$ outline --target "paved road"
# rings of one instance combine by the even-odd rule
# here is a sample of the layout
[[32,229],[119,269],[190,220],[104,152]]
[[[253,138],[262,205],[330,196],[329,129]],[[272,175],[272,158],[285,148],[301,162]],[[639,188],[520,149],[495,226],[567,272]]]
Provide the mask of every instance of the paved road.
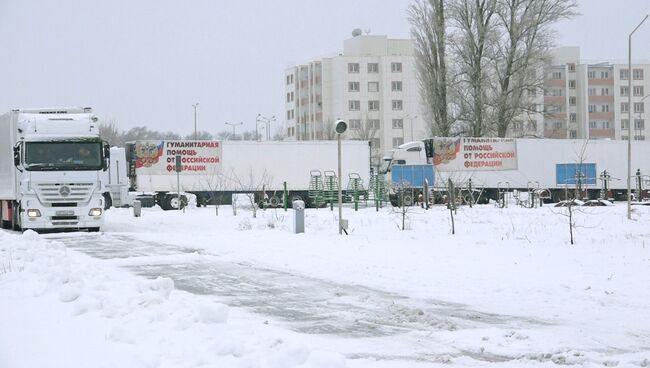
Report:
[[[174,245],[149,242],[118,234],[59,234],[47,236],[63,242],[67,247],[100,259],[129,259],[127,268],[137,274],[150,278],[161,276],[173,279],[176,288],[195,294],[218,298],[220,302],[265,316],[297,332],[308,334],[324,334],[356,339],[389,337],[406,345],[415,344],[411,355],[395,356],[372,353],[349,354],[350,358],[402,359],[428,362],[435,361],[440,362],[453,357],[463,356],[490,362],[504,362],[522,358],[522,356],[505,356],[446,347],[444,357],[430,353],[432,348],[439,345],[432,337],[434,331],[453,331],[491,327],[512,331],[522,329],[533,329],[546,325],[544,321],[480,312],[459,304],[431,299],[414,299],[398,294],[356,285],[342,284],[275,269],[260,267],[251,264],[226,262],[213,255],[203,254],[199,250]],[[197,257],[177,257],[177,256],[197,253]],[[537,356],[526,358],[540,360]],[[428,335],[432,341],[424,341]]]

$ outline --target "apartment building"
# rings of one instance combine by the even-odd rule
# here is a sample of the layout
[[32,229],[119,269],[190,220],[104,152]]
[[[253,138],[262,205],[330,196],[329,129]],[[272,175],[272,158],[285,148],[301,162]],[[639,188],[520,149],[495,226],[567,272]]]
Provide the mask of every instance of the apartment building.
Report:
[[335,138],[334,125],[338,118],[348,122],[348,129],[343,138],[368,140],[371,144],[372,166],[378,166],[383,152],[407,141],[418,140],[428,136],[420,109],[421,103],[416,73],[413,41],[406,39],[392,39],[378,35],[363,35],[355,31],[352,38],[344,41],[343,53],[287,68],[285,77],[286,107],[286,132],[288,140],[318,140]]
[[628,103],[630,74],[627,64],[618,64],[606,62],[598,63],[582,63],[580,59],[580,51],[578,47],[565,47],[554,50],[554,59],[552,64],[544,68],[544,79],[543,98],[533,98],[532,103],[537,105],[537,114],[532,118],[538,130],[524,129],[519,126],[512,130],[512,136],[534,135],[548,138],[571,139],[575,138],[588,139],[628,139],[628,128],[631,121],[633,140],[646,140],[650,133],[647,124],[650,112],[645,106],[649,103],[650,84],[648,78],[650,64],[633,64],[631,76],[632,80],[632,107]]

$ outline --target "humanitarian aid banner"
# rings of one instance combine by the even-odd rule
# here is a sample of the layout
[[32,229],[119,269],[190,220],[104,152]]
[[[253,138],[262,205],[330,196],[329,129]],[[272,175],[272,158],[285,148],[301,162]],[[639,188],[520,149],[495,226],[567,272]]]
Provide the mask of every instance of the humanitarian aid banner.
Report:
[[142,141],[136,142],[135,151],[136,158],[135,163],[137,174],[158,175],[175,174],[175,162],[177,154],[181,156],[181,175],[186,174],[201,174],[212,175],[221,171],[221,159],[222,153],[220,141],[190,141],[164,140],[162,141]]
[[441,171],[468,171],[513,170],[517,170],[517,153],[515,140],[511,138],[478,138],[461,137],[457,138],[433,138],[433,160],[436,170]]

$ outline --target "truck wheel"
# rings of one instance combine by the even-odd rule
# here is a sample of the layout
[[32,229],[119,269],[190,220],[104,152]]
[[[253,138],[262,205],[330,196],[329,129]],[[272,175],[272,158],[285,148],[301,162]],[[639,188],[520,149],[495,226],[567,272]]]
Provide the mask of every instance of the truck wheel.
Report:
[[21,228],[20,219],[20,206],[15,203],[13,204],[12,205],[12,220],[11,222],[12,226],[12,230],[16,231],[20,231],[22,227]]
[[272,196],[269,200],[269,205],[272,207],[278,207],[280,204],[280,199],[276,196]]
[[187,197],[183,195],[179,196],[181,197],[169,195],[167,198],[167,209],[176,210],[182,209],[183,208],[187,206]]
[[104,203],[104,210],[107,210],[111,208],[112,206],[112,198],[110,194],[111,193],[105,192],[107,193],[103,193]]

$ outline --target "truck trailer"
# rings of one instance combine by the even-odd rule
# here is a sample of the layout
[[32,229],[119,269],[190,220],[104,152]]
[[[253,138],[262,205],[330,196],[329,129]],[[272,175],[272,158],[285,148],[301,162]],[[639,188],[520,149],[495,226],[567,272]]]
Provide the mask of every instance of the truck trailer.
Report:
[[[388,152],[384,157],[380,172],[386,173],[401,165],[429,165],[433,167],[435,183],[428,183],[439,192],[444,192],[450,179],[456,186],[480,193],[483,200],[497,200],[504,191],[525,191],[540,194],[549,201],[557,202],[566,199],[567,194],[579,191],[579,196],[585,199],[627,200],[627,141],[619,140],[541,139],[489,138],[456,137],[452,138],[437,137],[416,142],[408,142]],[[634,141],[632,145],[631,184],[636,200],[641,200],[648,196],[646,188],[650,173],[650,142]]]
[[14,109],[0,116],[0,206],[2,228],[46,230],[85,229],[99,231],[103,223],[104,199],[102,195],[102,173],[107,170],[108,146],[100,140],[97,118],[90,108],[75,108]]
[[[255,203],[267,206],[280,206],[284,200],[284,192],[289,193],[287,200],[301,199],[309,206],[311,202],[310,190],[318,189],[317,180],[330,177],[337,172],[337,141],[280,142],[270,141],[154,140],[131,142],[126,145],[126,152],[131,191],[140,192],[139,199],[144,202],[153,202],[167,210],[180,208],[188,202],[185,193],[196,195],[196,205],[231,204],[233,194],[255,194]],[[367,141],[342,141],[342,189],[347,189],[347,182],[351,180],[362,186],[369,182],[370,164],[370,148]],[[177,174],[177,158],[181,160],[178,164]]]

